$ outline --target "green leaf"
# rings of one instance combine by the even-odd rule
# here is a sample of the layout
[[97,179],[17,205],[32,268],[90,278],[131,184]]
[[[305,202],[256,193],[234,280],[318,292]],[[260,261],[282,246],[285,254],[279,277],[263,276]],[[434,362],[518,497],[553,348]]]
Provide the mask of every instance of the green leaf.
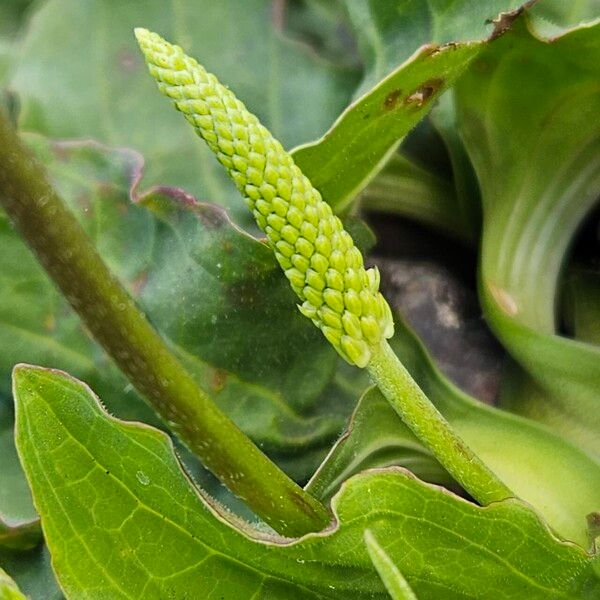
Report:
[[0,399],[0,472],[1,476],[0,493],[0,548],[8,548],[18,550],[25,550],[35,547],[41,539],[41,531],[38,517],[32,505],[31,494],[19,463],[14,443],[13,428],[14,423],[12,412],[8,404],[4,399]]
[[106,414],[88,387],[62,373],[23,365],[15,371],[17,414],[17,444],[42,520],[45,536],[52,553],[53,565],[68,598],[148,598],[197,596],[274,598],[383,598],[386,591],[372,566],[362,538],[368,528],[386,554],[399,567],[419,598],[520,598],[583,597],[579,592],[588,587],[591,595],[599,589],[591,575],[591,559],[578,546],[558,540],[526,505],[513,499],[482,508],[458,498],[442,489],[424,484],[404,470],[373,471],[347,481],[332,504],[338,522],[329,530],[306,536],[295,542],[255,532],[239,521],[225,522],[223,513],[198,494],[180,468],[167,436],[145,425],[120,422]]
[[[391,342],[396,352],[422,389],[463,439],[518,497],[532,505],[556,531],[564,537],[585,547],[589,544],[586,517],[599,509],[600,487],[600,463],[539,424],[481,403],[463,393],[436,368],[424,347],[400,316],[395,314],[396,333]],[[448,485],[442,474],[435,471],[435,463],[408,432],[395,412],[375,388],[366,394],[357,408],[350,427],[333,449],[307,487],[319,497],[328,498],[336,491],[341,481],[362,469],[396,464],[419,469],[419,474]]]
[[[97,345],[91,341],[77,317],[55,289],[36,260],[19,237],[4,214],[0,212],[0,324],[0,390],[8,396],[10,389],[10,373],[15,363],[27,360],[71,370],[101,391],[111,410],[117,410],[121,416],[158,422],[153,414],[130,389],[125,391],[126,381],[101,353]],[[91,144],[53,144],[37,136],[28,136],[27,140],[44,163],[54,184],[72,208],[80,215],[84,226],[103,253],[105,260],[120,278],[130,285],[135,283],[149,263],[154,240],[153,218],[130,203],[128,197],[130,179],[135,173],[136,162],[130,153],[118,151],[111,153]]]
[[347,107],[323,138],[294,150],[294,159],[327,201],[338,211],[343,210],[384,165],[398,143],[432,108],[438,96],[454,82],[486,44],[484,40],[495,32],[494,26],[486,23],[486,18],[494,18],[501,12],[516,9],[522,2],[499,0],[474,5],[464,0],[452,3],[440,2],[402,1],[378,2],[374,0],[365,2],[346,2],[366,64],[366,75],[360,89],[361,97]]
[[600,2],[597,0],[574,0],[570,2],[563,2],[563,0],[545,0],[542,2],[538,2],[533,5],[529,11],[536,33],[545,37],[555,37],[564,33],[566,29],[574,27],[586,22],[594,20],[600,16]]
[[456,193],[451,182],[433,173],[401,153],[394,153],[385,166],[360,195],[361,206],[368,211],[375,211],[398,214],[440,229],[453,236],[463,239],[470,236],[461,213],[457,209]]
[[294,159],[329,204],[338,212],[346,208],[355,196],[383,166],[402,138],[427,114],[436,98],[455,81],[458,76],[478,53],[481,45],[475,43],[447,46],[427,46],[419,51],[347,108],[322,139],[298,148],[293,153]]
[[556,316],[557,288],[571,243],[582,221],[596,203],[600,181],[600,123],[596,117],[600,109],[597,81],[600,73],[600,25],[589,25],[572,31],[550,42],[534,37],[523,18],[504,36],[488,47],[456,86],[460,127],[482,190],[484,220],[480,270],[481,299],[488,322],[524,372],[513,377],[510,409],[547,423],[556,431],[596,456],[600,455],[600,413],[597,402],[600,385],[600,348],[559,336]]
[[65,597],[60,591],[50,564],[50,556],[46,546],[38,546],[38,548],[25,552],[10,552],[0,548],[0,563],[11,575],[27,598],[34,600],[61,600]]
[[155,92],[133,38],[133,27],[144,26],[180,43],[235,90],[251,111],[256,114],[286,146],[293,146],[320,136],[345,106],[356,83],[355,71],[337,67],[320,59],[304,45],[286,38],[271,19],[270,3],[259,0],[237,1],[180,0],[115,3],[111,0],[52,0],[39,5],[28,29],[10,86],[19,96],[22,110],[19,122],[22,128],[56,138],[92,138],[111,145],[131,147],[141,152],[149,164],[143,185],[157,184],[182,187],[194,195],[227,206],[242,223],[249,223],[245,207],[240,204],[237,192],[216,161],[174,113],[166,109],[162,100]]
[[494,21],[499,14],[517,10],[524,2],[520,0],[488,0],[476,3],[465,0],[450,2],[443,0],[389,0],[385,2],[370,0],[359,2],[352,0],[344,0],[348,14],[358,38],[359,48],[366,67],[366,72],[360,88],[363,92],[390,74],[399,63],[407,59],[418,48],[425,45],[440,45],[484,40],[494,33]]
[[0,570],[0,600],[26,600],[26,598],[21,592],[18,587],[15,583],[1,567]]
[[311,494],[322,500],[330,500],[344,482],[353,475],[375,467],[402,466],[426,481],[450,487],[457,486],[428,450],[426,450],[397,416],[387,401],[377,388],[370,388],[359,400],[346,431],[336,443],[311,479],[306,488]]
[[26,11],[32,0],[9,0],[0,4],[0,85],[2,85],[7,77],[14,60],[16,52],[16,46],[15,39],[22,25]]

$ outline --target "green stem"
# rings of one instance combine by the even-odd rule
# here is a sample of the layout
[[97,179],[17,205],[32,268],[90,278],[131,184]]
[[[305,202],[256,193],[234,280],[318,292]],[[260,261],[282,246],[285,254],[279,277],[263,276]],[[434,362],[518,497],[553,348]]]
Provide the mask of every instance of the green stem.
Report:
[[322,529],[329,523],[330,517],[324,506],[303,490],[263,454],[241,430],[219,409],[174,356],[122,286],[108,269],[76,219],[50,185],[41,167],[22,144],[17,135],[4,118],[0,115],[0,202],[29,246],[34,250],[43,266],[93,335],[133,384],[171,428],[228,488],[247,503],[250,508],[280,533],[295,536]]
[[456,433],[423,392],[400,361],[385,339],[374,353],[367,368],[372,379],[405,423],[415,435],[431,452],[457,482],[478,501],[484,505],[510,497],[514,495],[474,453]]

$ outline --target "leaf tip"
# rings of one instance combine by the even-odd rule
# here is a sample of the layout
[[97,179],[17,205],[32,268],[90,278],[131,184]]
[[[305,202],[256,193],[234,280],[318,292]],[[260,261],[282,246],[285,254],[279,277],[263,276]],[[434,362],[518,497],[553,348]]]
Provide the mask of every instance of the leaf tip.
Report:
[[23,384],[27,382],[31,382],[32,379],[35,379],[36,372],[43,368],[41,367],[25,363],[17,363],[13,368],[12,373],[13,389],[16,393],[17,388]]

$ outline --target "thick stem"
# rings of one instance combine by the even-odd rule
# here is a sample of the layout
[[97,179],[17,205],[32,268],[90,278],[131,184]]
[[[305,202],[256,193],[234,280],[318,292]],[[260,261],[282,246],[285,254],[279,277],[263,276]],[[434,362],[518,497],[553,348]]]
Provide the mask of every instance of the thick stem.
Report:
[[405,423],[415,435],[431,452],[457,482],[478,501],[484,505],[510,497],[514,495],[474,453],[456,433],[423,392],[400,361],[385,339],[373,356],[368,366],[368,370],[372,379]]
[[49,184],[42,168],[26,149],[4,118],[0,115],[0,202],[29,246],[34,250],[43,266],[93,335],[133,384],[171,428],[221,481],[256,513],[280,533],[295,536],[322,529],[329,523],[330,517],[324,506],[304,491],[263,454],[241,430],[218,408],[179,362],[102,260],[78,222]]

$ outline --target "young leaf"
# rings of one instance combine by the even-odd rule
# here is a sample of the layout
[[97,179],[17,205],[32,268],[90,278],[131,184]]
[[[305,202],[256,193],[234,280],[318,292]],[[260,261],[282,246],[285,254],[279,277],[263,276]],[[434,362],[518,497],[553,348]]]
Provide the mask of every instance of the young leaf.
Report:
[[599,590],[591,575],[591,559],[579,547],[556,539],[528,506],[512,499],[482,509],[439,488],[422,483],[403,470],[375,471],[348,480],[332,503],[339,522],[330,530],[294,541],[262,536],[235,520],[231,524],[197,492],[180,469],[167,436],[147,426],[122,422],[108,416],[86,386],[59,372],[23,366],[15,370],[15,394],[17,405],[17,443],[53,558],[53,565],[68,598],[136,598],[206,596],[273,598],[385,598],[385,589],[372,565],[362,537],[369,528],[381,548],[400,569],[420,600],[443,597],[518,598],[578,597],[582,587]]
[[559,336],[555,305],[560,273],[576,231],[597,200],[600,181],[600,97],[597,88],[600,59],[600,24],[587,25],[547,42],[530,33],[526,20],[521,19],[510,32],[489,47],[456,87],[461,132],[474,165],[482,191],[484,219],[480,273],[481,298],[485,313],[494,331],[525,372],[512,385],[520,390],[509,405],[512,410],[539,420],[594,455],[600,456],[600,413],[597,402],[600,383],[600,348]]

